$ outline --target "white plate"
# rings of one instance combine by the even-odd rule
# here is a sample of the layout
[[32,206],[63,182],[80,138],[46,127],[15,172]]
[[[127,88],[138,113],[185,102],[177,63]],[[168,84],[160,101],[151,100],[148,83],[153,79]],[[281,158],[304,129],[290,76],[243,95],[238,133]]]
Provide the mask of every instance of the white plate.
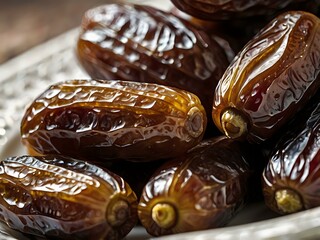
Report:
[[[39,46],[0,66],[0,160],[8,156],[18,155],[27,153],[20,142],[19,132],[20,120],[26,106],[39,94],[51,84],[55,82],[70,79],[79,79],[88,77],[79,66],[75,57],[74,52],[78,29],[74,29],[46,43]],[[318,208],[282,217],[275,218],[276,215],[267,210],[262,202],[249,206],[239,213],[234,220],[230,223],[228,227],[210,230],[167,236],[160,238],[166,240],[180,239],[187,240],[210,240],[219,239],[223,240],[250,239],[258,240],[267,239],[320,239],[320,208]],[[142,227],[137,227],[128,235],[127,240],[134,240],[147,239],[151,237],[145,231]],[[163,9],[167,9],[171,6],[169,2],[164,0],[154,1],[134,1],[142,3],[152,3],[153,6],[158,6]],[[8,240],[16,239],[5,234],[5,230],[0,228],[0,240],[4,239]]]

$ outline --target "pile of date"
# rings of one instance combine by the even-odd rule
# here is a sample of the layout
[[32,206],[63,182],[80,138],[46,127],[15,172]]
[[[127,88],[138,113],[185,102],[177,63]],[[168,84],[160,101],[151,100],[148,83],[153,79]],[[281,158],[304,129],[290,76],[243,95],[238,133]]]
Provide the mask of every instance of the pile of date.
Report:
[[226,226],[249,202],[260,201],[279,215],[290,214],[320,205],[320,79],[320,21],[317,16],[320,1],[286,0],[232,0],[226,1],[210,0],[206,1],[172,0],[174,8],[166,12],[152,7],[127,3],[106,4],[89,10],[84,14],[76,49],[79,63],[90,76],[91,80],[63,80],[50,86],[26,108],[21,124],[21,139],[29,155],[9,157],[0,162],[0,220],[7,228],[33,238],[68,239],[122,239],[138,224],[143,226],[150,235],[159,236]]

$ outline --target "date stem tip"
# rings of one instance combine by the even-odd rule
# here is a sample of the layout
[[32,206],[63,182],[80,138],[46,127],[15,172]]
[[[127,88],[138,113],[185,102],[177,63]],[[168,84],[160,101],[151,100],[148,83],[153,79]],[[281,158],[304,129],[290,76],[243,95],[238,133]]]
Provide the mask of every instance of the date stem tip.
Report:
[[201,135],[204,131],[204,126],[206,123],[206,116],[204,116],[200,110],[196,107],[192,107],[188,112],[187,116],[188,116],[186,123],[186,128],[190,135],[195,138]]
[[167,229],[173,227],[175,224],[177,219],[176,218],[176,210],[174,206],[173,206],[169,203],[157,203],[152,209],[152,218],[155,223],[161,228]]
[[221,124],[224,132],[226,136],[233,139],[242,137],[246,135],[248,130],[248,122],[246,117],[236,109],[235,108],[232,108],[225,110],[221,116]]
[[292,190],[288,189],[282,189],[275,192],[275,198],[277,205],[277,207],[283,212],[287,214],[297,212],[303,209],[303,205],[300,197],[299,194]]
[[126,222],[130,214],[130,208],[128,202],[124,200],[118,200],[114,202],[110,202],[107,213],[107,217],[108,223],[112,226],[116,227],[120,226]]

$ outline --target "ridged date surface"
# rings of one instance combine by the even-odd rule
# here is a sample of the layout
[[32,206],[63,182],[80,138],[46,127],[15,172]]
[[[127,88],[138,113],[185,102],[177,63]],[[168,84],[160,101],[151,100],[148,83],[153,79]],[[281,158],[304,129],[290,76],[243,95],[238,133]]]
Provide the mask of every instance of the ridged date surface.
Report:
[[56,156],[37,157],[25,156],[7,158],[0,163],[0,220],[11,228],[26,234],[58,239],[121,239],[130,232],[137,222],[138,217],[136,212],[137,204],[137,198],[127,183],[120,177],[88,163],[73,159]]
[[45,154],[54,153],[89,159],[94,161],[119,158],[140,161],[149,161],[161,158],[166,158],[181,154],[201,141],[206,125],[206,117],[205,112],[198,98],[194,95],[188,92],[173,88],[154,84],[124,81],[73,80],[54,84],[41,94],[30,106],[26,111],[21,124],[21,133],[23,144],[39,153]]
[[213,90],[229,63],[222,48],[203,31],[198,30],[187,22],[169,13],[147,6],[124,4],[110,4],[89,10],[83,17],[82,26],[82,32],[79,38],[77,48],[78,57],[82,65],[92,78],[99,79],[117,79],[133,81],[148,82],[172,86],[192,92],[198,96],[210,115],[213,95]]
[[218,0],[170,0],[174,5],[181,10],[193,16],[203,19],[213,20],[230,19],[241,18],[260,15],[265,15],[273,13],[278,10],[286,7],[290,3],[295,1],[293,0],[233,0],[226,0],[222,1]]
[[281,214],[286,214],[320,206],[320,181],[319,177],[320,173],[320,105],[318,101],[312,113],[308,115],[307,121],[301,122],[292,128],[281,138],[276,146],[273,154],[272,154],[263,174],[263,189],[266,205],[273,210]]
[[282,14],[276,18],[248,43],[236,57],[227,70],[219,83],[215,92],[212,115],[215,124],[227,135],[234,138],[244,137],[253,142],[260,142],[270,138],[300,110],[315,93],[320,85],[319,77],[320,61],[320,42],[319,19],[314,15],[304,12],[296,11]]
[[245,201],[245,197],[247,193],[247,182],[250,172],[246,157],[243,153],[242,149],[238,143],[226,138],[214,138],[202,142],[184,157],[167,163],[159,169],[146,185],[139,202],[138,213],[140,221],[149,233],[156,236],[207,229],[223,226],[228,223],[243,205]]

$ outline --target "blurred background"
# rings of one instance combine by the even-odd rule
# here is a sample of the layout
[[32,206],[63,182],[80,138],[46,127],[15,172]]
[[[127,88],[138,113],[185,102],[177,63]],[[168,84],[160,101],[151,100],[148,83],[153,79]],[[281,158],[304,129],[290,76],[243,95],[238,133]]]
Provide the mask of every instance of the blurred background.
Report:
[[0,64],[1,64],[10,59],[35,46],[44,42],[64,32],[80,25],[82,16],[87,9],[109,2],[111,2],[107,0],[41,0],[0,0]]

